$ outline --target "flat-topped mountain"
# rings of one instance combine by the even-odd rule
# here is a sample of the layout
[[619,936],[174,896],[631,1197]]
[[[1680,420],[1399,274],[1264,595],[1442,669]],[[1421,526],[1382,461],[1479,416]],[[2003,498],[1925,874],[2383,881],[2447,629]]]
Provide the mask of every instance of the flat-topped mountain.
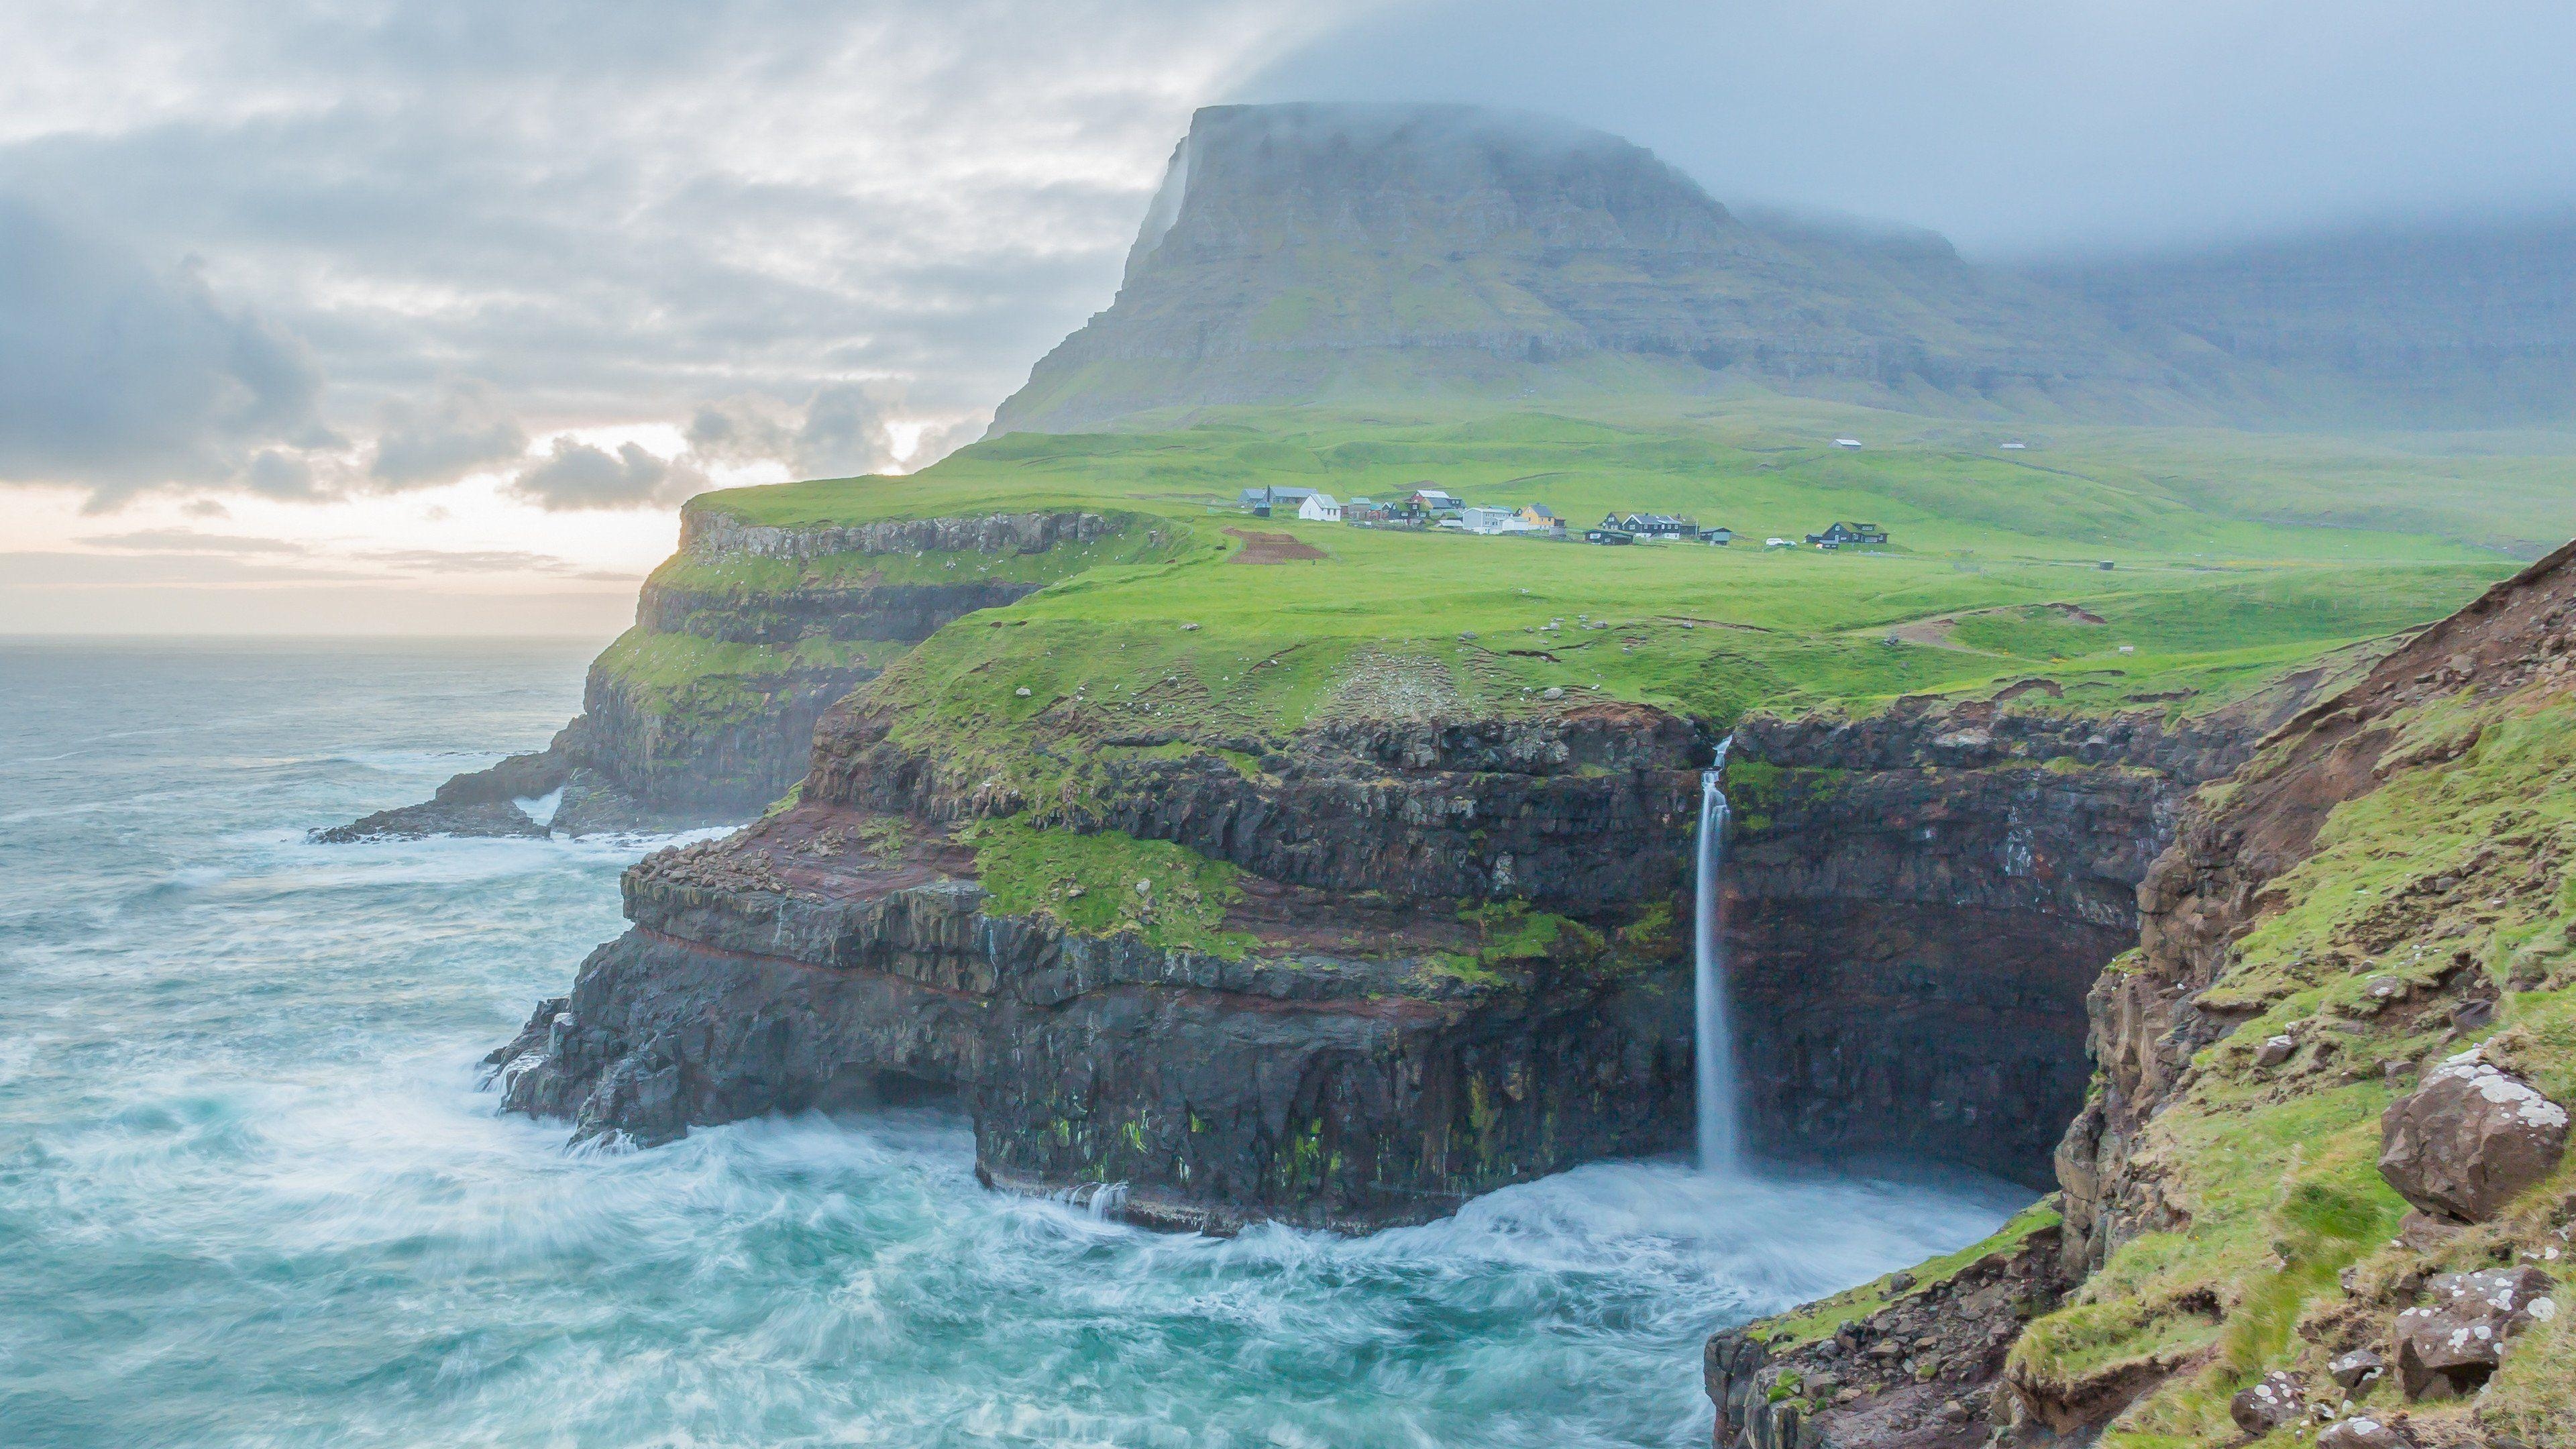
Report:
[[2199,385],[2186,367],[2134,345],[2088,308],[2023,278],[1979,271],[1931,233],[1862,234],[1742,218],[1649,151],[1613,136],[1546,118],[1451,106],[1300,105],[1211,107],[1198,113],[1143,224],[1115,302],[1051,352],[997,415],[994,432],[1080,430],[1151,408],[1430,394],[1556,398],[1601,392],[1704,392],[1742,381],[1832,393],[1983,401],[2021,411],[2072,403],[2167,415],[2192,412]]
[[1115,301],[1047,355],[999,410],[992,431],[1081,431],[1157,409],[1441,398],[1564,406],[1589,400],[1771,390],[1942,414],[2123,422],[2473,427],[2576,417],[2576,227],[2549,220],[2402,229],[2163,254],[1974,266],[1936,234],[1733,211],[1639,145],[1559,120],[1464,106],[1218,106],[1199,111],[1143,221]]

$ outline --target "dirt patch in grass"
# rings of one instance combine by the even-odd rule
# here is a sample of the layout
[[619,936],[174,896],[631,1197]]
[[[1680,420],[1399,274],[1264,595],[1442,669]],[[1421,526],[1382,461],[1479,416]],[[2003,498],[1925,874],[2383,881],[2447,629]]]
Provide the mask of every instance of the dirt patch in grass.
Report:
[[1286,533],[1255,532],[1229,527],[1221,531],[1242,541],[1244,545],[1228,561],[1239,564],[1274,564],[1328,558],[1325,552]]

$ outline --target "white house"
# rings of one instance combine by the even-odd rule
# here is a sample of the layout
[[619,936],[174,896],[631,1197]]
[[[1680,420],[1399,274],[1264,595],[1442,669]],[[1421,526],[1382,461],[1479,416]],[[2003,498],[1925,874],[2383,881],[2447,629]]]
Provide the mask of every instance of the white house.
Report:
[[1493,534],[1505,531],[1507,527],[1518,520],[1514,508],[1479,506],[1463,509],[1457,521],[1460,527],[1472,533]]
[[1297,518],[1306,521],[1335,522],[1341,521],[1342,507],[1331,495],[1318,492],[1307,496],[1298,507]]
[[1860,449],[1863,445],[1860,439],[1850,437],[1838,437],[1833,440],[1835,446],[1847,449]]

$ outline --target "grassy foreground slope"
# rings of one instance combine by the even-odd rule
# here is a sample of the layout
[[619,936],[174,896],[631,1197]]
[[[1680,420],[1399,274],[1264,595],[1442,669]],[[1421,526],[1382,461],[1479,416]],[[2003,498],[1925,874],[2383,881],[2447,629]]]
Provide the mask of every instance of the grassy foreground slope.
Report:
[[[1153,551],[1070,574],[1017,604],[953,624],[890,668],[883,682],[915,728],[982,754],[1052,709],[1109,711],[1168,738],[1259,739],[1338,712],[1373,717],[1545,709],[1549,692],[1656,703],[1721,724],[1754,707],[1866,709],[1901,694],[1986,689],[2041,674],[2063,685],[2059,708],[2209,708],[2332,650],[2447,614],[2512,564],[2478,541],[2498,533],[2492,499],[2530,494],[2525,457],[2446,455],[2410,491],[2393,483],[2391,456],[2354,445],[2226,437],[2268,461],[2239,476],[2240,457],[2182,432],[2037,442],[2016,453],[1957,425],[1779,401],[1704,418],[1580,419],[1528,413],[1369,416],[1323,411],[1229,414],[1164,432],[1002,437],[910,477],[811,482],[707,494],[690,505],[786,527],[1055,508],[1107,510],[1168,540]],[[1251,519],[1234,510],[1237,490],[1267,482],[1388,498],[1429,482],[1481,503],[1543,503],[1581,527],[1613,509],[1682,512],[1739,530],[1737,545],[1621,548]],[[1765,536],[1802,537],[1839,517],[1885,524],[1893,543],[1871,553],[1764,550]],[[2282,524],[2323,495],[2367,521],[2383,502],[2429,531]],[[757,589],[778,566],[746,560],[740,585]],[[1248,534],[1286,538],[1293,546],[1247,549]],[[2482,469],[2491,486],[2463,489],[2450,480]],[[1870,444],[1857,452],[1831,444],[1846,429]],[[2576,497],[2555,502],[2576,532]]]

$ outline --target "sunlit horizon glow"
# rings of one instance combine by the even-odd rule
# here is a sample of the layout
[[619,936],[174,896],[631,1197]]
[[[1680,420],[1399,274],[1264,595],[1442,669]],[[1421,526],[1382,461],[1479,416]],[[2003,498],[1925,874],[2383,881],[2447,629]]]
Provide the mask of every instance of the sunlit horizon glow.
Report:
[[2439,15],[2393,0],[2246,9],[2216,0],[2095,15],[2019,0],[1937,12],[1888,0],[1828,12],[1767,0],[1715,9],[1674,0],[1612,0],[1576,11],[1525,0],[1079,0],[882,0],[820,8],[786,0],[641,0],[614,6],[434,0],[276,7],[243,0],[33,0],[0,10],[0,343],[59,366],[0,368],[0,632],[601,632],[631,614],[633,581],[669,550],[679,499],[702,487],[919,470],[975,436],[1039,355],[1110,300],[1136,223],[1193,108],[1230,100],[1450,100],[1545,109],[1644,143],[1728,200],[1830,209],[1943,228],[1973,251],[2257,236],[2378,216],[2576,207],[2576,105],[2550,62],[2576,39],[2576,17],[2533,0],[2474,0]]

